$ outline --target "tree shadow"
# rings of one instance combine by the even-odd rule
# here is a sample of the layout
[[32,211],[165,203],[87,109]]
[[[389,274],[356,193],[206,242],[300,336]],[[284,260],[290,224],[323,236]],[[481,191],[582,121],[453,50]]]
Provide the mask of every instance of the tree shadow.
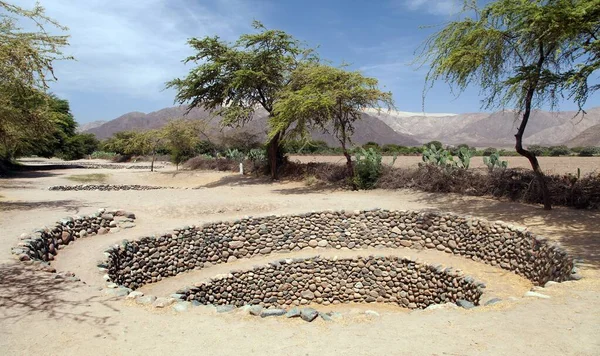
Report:
[[337,190],[336,187],[329,184],[315,184],[308,186],[302,186],[290,188],[274,189],[273,192],[284,195],[294,195],[315,194],[320,194],[331,193]]
[[77,214],[80,208],[88,206],[77,200],[56,200],[54,201],[29,201],[25,202],[21,201],[0,201],[0,211],[22,210],[24,211],[37,209],[60,208],[72,213]]
[[434,206],[440,210],[472,215],[478,217],[482,217],[492,221],[499,220],[524,226],[537,235],[553,237],[575,257],[584,259],[583,265],[595,269],[600,269],[600,231],[598,230],[600,218],[600,211],[580,210],[563,207],[556,207],[550,211],[544,210],[541,206],[474,197],[463,196],[451,194],[444,194],[424,193],[417,201]]
[[241,175],[237,174],[233,174],[221,178],[217,181],[213,182],[197,187],[198,188],[212,188],[224,186],[243,186],[262,185],[272,183],[270,179],[266,177],[257,177]]
[[73,282],[62,279],[57,279],[57,274],[35,270],[21,263],[13,263],[9,264],[0,264],[0,322],[4,324],[15,323],[24,320],[29,320],[34,317],[73,321],[83,325],[99,328],[101,333],[107,336],[112,336],[110,332],[111,328],[115,323],[111,321],[109,316],[102,316],[92,311],[89,306],[102,306],[118,313],[118,310],[109,304],[106,299],[96,296],[85,296],[86,292],[81,289],[88,288],[80,282]]

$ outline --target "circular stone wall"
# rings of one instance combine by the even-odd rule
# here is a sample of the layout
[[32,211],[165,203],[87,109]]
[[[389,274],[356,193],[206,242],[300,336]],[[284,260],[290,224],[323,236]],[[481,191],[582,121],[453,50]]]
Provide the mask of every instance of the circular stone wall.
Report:
[[350,302],[374,302],[393,303],[410,309],[425,308],[430,305],[465,300],[477,305],[482,294],[480,284],[453,272],[408,260],[395,257],[371,257],[351,259],[325,259],[317,257],[306,259],[291,259],[279,261],[247,271],[236,271],[225,277],[217,278],[184,291],[184,299],[190,301],[194,300],[202,304],[231,305],[239,307],[246,305],[261,305],[265,307],[282,307],[313,303],[326,305]]
[[108,250],[106,264],[109,279],[117,284],[133,289],[188,270],[202,268],[208,264],[226,263],[236,259],[269,254],[273,252],[286,252],[309,248],[341,248],[354,249],[378,247],[394,248],[407,247],[414,249],[434,249],[460,255],[514,272],[530,280],[537,285],[542,285],[549,281],[562,281],[570,279],[574,261],[562,248],[520,228],[499,222],[492,222],[454,214],[430,212],[373,210],[350,212],[322,212],[296,215],[249,218],[228,222],[209,223],[199,227],[190,226],[159,236],[144,237],[136,241],[125,242]]

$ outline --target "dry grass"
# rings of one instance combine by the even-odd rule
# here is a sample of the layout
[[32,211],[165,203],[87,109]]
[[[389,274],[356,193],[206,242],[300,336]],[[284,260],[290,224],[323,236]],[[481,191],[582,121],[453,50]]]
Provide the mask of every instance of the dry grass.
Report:
[[65,178],[74,182],[81,183],[105,183],[107,180],[109,176],[108,174],[98,173],[93,173],[95,174],[73,175],[69,176],[65,177]]

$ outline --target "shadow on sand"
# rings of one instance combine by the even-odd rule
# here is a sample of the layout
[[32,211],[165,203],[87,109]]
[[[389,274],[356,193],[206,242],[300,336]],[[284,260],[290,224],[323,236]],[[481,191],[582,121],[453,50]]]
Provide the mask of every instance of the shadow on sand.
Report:
[[425,193],[419,193],[419,197],[416,201],[435,206],[437,209],[476,216],[485,218],[492,221],[499,220],[516,223],[528,227],[530,231],[542,236],[550,236],[554,237],[577,258],[583,258],[585,266],[596,269],[600,269],[600,211],[579,210],[562,207],[556,207],[550,211],[543,210],[541,206],[463,196]]
[[66,320],[75,321],[83,327],[88,327],[92,326],[98,329],[103,336],[110,336],[110,331],[112,324],[109,316],[101,316],[91,312],[89,307],[95,304],[100,305],[113,311],[119,311],[97,296],[82,297],[81,289],[86,287],[80,282],[72,282],[62,279],[57,279],[57,274],[38,271],[19,263],[8,263],[0,265],[0,323],[7,325],[23,319],[29,320],[33,317],[48,318],[61,321]]

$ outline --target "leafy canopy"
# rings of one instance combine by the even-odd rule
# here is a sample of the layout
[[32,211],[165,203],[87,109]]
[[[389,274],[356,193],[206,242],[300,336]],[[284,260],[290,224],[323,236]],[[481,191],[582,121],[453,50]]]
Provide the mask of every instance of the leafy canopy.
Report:
[[303,48],[300,42],[284,31],[266,29],[260,22],[255,21],[252,26],[260,32],[251,34],[244,34],[234,43],[227,43],[218,37],[192,38],[187,43],[198,53],[185,59],[184,63],[194,63],[199,65],[190,71],[185,79],[175,79],[167,83],[167,88],[174,88],[177,92],[175,101],[181,104],[190,104],[190,108],[195,107],[202,107],[223,117],[222,125],[239,126],[250,120],[256,108],[260,106],[271,113],[278,94],[286,86],[290,74],[302,60],[312,58],[312,52]]
[[461,91],[473,84],[479,85],[485,95],[483,103],[484,108],[504,107],[513,104],[519,111],[526,110],[528,90],[534,90],[532,105],[538,106],[546,102],[554,106],[563,98],[572,99],[582,109],[589,95],[600,88],[600,84],[589,84],[590,77],[600,66],[600,45],[598,41],[600,34],[600,0],[498,0],[487,4],[481,11],[474,6],[474,1],[465,1],[465,8],[474,12],[475,16],[462,19],[450,23],[427,40],[422,48],[420,60],[431,65],[426,80],[430,84],[439,79],[446,81]]
[[352,71],[315,63],[309,63],[302,65],[292,73],[290,83],[281,94],[274,107],[274,116],[270,119],[271,136],[290,127],[289,137],[309,138],[309,128],[316,127],[327,132],[331,132],[344,146],[350,139],[354,130],[353,123],[361,118],[363,110],[370,108],[381,109],[382,106],[389,108],[393,107],[392,93],[379,90],[377,79],[364,77],[360,72]]
[[[0,138],[0,159],[10,159],[30,148],[32,142],[53,131],[57,111],[52,106],[55,100],[46,93],[50,81],[56,80],[54,73],[54,61],[72,58],[63,54],[61,49],[68,45],[68,35],[50,35],[45,26],[51,27],[59,31],[66,31],[67,29],[45,15],[42,7],[38,4],[30,11],[0,0],[0,79]],[[37,31],[26,31],[18,25],[20,21],[32,21]]]

